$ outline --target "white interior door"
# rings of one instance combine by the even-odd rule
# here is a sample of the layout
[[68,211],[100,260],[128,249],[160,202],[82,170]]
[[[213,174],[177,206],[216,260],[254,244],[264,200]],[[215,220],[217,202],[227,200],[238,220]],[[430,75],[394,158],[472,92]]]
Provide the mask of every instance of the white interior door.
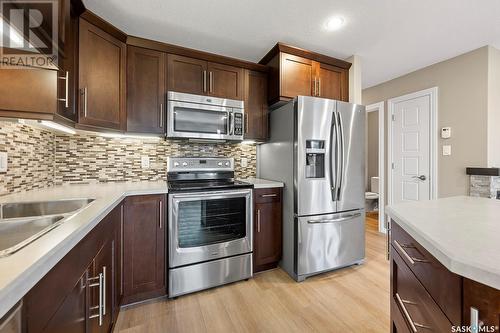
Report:
[[430,200],[431,196],[431,185],[430,181],[431,165],[431,141],[430,137],[431,119],[431,95],[425,95],[396,101],[393,105],[391,157],[392,156],[392,177],[391,191],[392,203],[395,204],[406,201]]

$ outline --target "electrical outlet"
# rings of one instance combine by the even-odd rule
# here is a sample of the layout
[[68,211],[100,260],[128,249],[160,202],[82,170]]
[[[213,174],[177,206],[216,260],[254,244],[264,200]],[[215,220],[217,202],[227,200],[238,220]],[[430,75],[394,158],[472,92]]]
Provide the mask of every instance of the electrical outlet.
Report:
[[451,145],[443,145],[442,148],[442,155],[445,156],[450,156],[451,154]]
[[248,165],[248,159],[246,158],[241,158],[241,167],[247,167]]
[[8,168],[8,156],[7,152],[0,152],[0,172],[4,173],[7,172]]
[[149,156],[145,155],[146,156],[141,156],[141,167],[142,169],[146,169],[150,168],[150,161]]

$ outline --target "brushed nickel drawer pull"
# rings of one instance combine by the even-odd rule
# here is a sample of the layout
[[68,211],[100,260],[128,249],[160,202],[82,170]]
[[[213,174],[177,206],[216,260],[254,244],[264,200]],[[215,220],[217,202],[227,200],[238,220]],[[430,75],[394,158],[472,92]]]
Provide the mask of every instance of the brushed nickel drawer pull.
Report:
[[257,212],[257,232],[260,233],[261,228],[261,224],[260,220],[261,222],[260,215],[260,209],[258,209]]
[[162,214],[163,216],[162,211],[163,213],[162,206],[162,202],[160,199],[159,204],[159,229],[162,229],[163,225],[162,220]]
[[409,255],[404,248],[416,248],[413,246],[402,245],[396,240],[393,241],[398,249],[411,264],[411,265],[415,265],[415,263],[430,263],[428,260],[416,258]]
[[203,72],[203,91],[206,92],[207,90],[207,72],[205,69]]
[[94,287],[98,286],[99,288],[99,305],[92,307],[88,308],[91,310],[98,310],[98,314],[92,315],[89,316],[89,319],[98,318],[99,327],[100,326],[102,326],[103,322],[103,310],[104,312],[103,303],[103,285],[104,281],[103,277],[103,273],[99,273],[98,277],[89,278],[88,281],[98,280],[100,282],[91,284],[90,283],[89,287]]
[[277,197],[277,194],[275,193],[273,194],[265,194],[261,195],[262,198],[271,197]]
[[407,300],[403,300],[397,292],[395,295],[398,302],[402,310],[404,315],[409,323],[410,323],[411,329],[414,333],[418,333],[418,331],[417,327],[427,329],[432,329],[432,328],[426,325],[421,324],[414,322],[409,313],[405,305],[406,304],[414,305],[418,305],[417,303]]

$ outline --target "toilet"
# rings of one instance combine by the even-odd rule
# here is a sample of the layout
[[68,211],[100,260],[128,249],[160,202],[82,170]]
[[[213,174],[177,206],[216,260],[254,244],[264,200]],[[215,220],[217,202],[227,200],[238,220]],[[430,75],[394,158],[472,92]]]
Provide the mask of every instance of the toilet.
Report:
[[370,192],[365,192],[365,199],[367,210],[367,211],[374,210],[378,210],[378,200],[379,186],[379,182],[378,184],[379,178],[377,177],[371,177],[370,180]]

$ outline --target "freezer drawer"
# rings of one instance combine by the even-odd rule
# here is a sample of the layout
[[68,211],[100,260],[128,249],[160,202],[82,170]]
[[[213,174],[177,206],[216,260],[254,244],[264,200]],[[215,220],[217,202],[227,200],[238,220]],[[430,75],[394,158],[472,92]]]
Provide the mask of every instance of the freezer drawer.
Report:
[[302,217],[296,218],[297,232],[297,242],[296,271],[298,280],[302,280],[301,276],[309,275],[350,265],[360,261],[365,258],[365,214],[364,210],[356,210],[347,212],[325,215]]

